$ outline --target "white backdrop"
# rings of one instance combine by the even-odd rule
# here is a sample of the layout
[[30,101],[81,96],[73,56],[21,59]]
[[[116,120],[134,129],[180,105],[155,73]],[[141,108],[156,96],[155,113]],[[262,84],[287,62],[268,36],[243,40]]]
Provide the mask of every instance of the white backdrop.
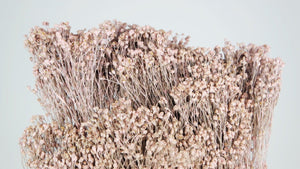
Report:
[[261,44],[267,44],[271,46],[270,57],[281,57],[286,64],[284,68],[281,95],[274,112],[273,125],[268,155],[268,165],[270,169],[290,169],[299,168],[300,139],[299,134],[299,128],[300,112],[297,112],[296,106],[299,101],[299,70],[300,28],[300,1],[282,0],[252,0],[246,1],[238,0],[214,1],[216,0],[198,1],[185,0],[181,1],[173,1],[155,0],[141,1],[124,0],[116,1],[112,0],[98,1],[37,0],[31,0],[17,1],[13,0],[5,1],[1,0],[0,9],[1,16],[0,39],[0,156],[0,168],[7,169],[15,169],[22,168],[18,141],[23,131],[30,123],[30,117],[35,114],[43,114],[44,112],[37,101],[35,96],[27,90],[26,85],[34,85],[34,78],[32,74],[32,64],[29,60],[29,54],[24,47],[23,43],[25,34],[29,33],[30,28],[36,25],[41,26],[43,21],[50,21],[50,26],[68,20],[74,33],[77,29],[97,27],[99,23],[109,19],[115,19],[133,24],[150,25],[158,29],[173,30],[173,32],[183,33],[191,36],[190,46],[197,46],[212,47],[223,44],[225,38],[235,43],[240,42]]

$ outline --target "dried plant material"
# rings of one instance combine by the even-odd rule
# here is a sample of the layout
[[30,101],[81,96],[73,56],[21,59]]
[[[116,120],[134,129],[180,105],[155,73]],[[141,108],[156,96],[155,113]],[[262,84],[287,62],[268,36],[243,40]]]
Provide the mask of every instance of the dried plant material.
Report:
[[265,45],[261,46],[240,44],[236,47],[226,41],[224,47],[206,48],[192,48],[187,46],[189,37],[180,39],[169,32],[155,29],[149,26],[127,25],[126,23],[109,21],[87,31],[81,30],[76,33],[71,33],[69,23],[62,23],[49,29],[49,23],[44,22],[45,28],[35,27],[26,38],[25,44],[33,56],[34,72],[36,84],[33,90],[48,116],[37,116],[33,118],[33,124],[25,130],[20,142],[25,165],[30,168],[266,168],[266,154],[270,133],[273,109],[277,102],[280,90],[282,62],[279,58],[271,58],[267,56],[270,47]]

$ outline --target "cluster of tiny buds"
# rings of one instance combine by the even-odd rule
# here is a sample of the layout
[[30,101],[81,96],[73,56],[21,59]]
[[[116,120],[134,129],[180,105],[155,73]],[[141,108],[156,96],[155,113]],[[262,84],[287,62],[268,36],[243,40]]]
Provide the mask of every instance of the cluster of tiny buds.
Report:
[[217,46],[213,49],[200,47],[196,48],[188,47],[189,37],[172,36],[172,31],[157,30],[149,26],[130,25],[116,21],[107,21],[88,31],[80,30],[71,34],[71,28],[67,22],[50,28],[48,22],[43,23],[46,28],[36,27],[26,36],[25,45],[33,56],[30,60],[34,63],[33,72],[36,78],[35,88],[31,90],[38,96],[38,100],[46,111],[46,116],[34,116],[32,125],[27,128],[20,140],[21,149],[26,167],[33,168],[198,168],[266,168],[266,153],[271,129],[272,113],[279,96],[283,62],[278,58],[268,58],[269,47],[265,45],[261,46],[240,44],[233,46],[230,42],[226,42],[224,47]]

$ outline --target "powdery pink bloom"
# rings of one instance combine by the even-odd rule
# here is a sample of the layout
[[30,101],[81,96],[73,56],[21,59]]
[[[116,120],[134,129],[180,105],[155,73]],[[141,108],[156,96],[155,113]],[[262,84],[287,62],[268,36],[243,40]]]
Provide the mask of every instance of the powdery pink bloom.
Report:
[[270,136],[272,113],[279,96],[283,63],[279,58],[268,58],[269,46],[262,46],[238,44],[237,47],[226,41],[224,47],[206,48],[201,47],[195,48],[187,46],[190,37],[171,36],[171,32],[155,29],[149,26],[130,25],[117,21],[109,21],[89,30],[80,30],[75,33],[70,32],[71,28],[67,22],[56,25],[52,28],[48,28],[49,23],[43,23],[47,28],[34,27],[26,37],[25,44],[32,56],[30,60],[34,63],[35,87],[32,91],[38,96],[38,100],[46,111],[47,116],[35,116],[31,124],[20,139],[21,151],[24,157],[25,167],[34,168],[176,168],[266,168],[266,160],[267,144]]

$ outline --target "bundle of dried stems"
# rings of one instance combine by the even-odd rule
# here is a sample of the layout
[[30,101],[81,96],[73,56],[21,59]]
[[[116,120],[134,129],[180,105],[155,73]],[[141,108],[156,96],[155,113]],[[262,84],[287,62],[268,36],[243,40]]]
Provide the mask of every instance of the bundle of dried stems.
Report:
[[189,37],[183,37],[147,26],[130,25],[116,21],[107,21],[96,28],[71,33],[69,23],[62,23],[51,28],[46,21],[43,27],[34,27],[26,37],[25,44],[32,55],[31,59],[34,64],[33,72],[36,78],[35,88],[31,90],[35,93],[46,112],[46,116],[34,116],[32,125],[27,128],[20,140],[20,144],[25,166],[29,168],[217,168],[266,168],[266,154],[270,133],[273,110],[279,95],[283,63],[280,59],[267,57],[269,47],[265,45],[261,46],[240,44],[236,47],[226,41],[224,47],[206,48],[201,47],[195,48],[187,46]]

